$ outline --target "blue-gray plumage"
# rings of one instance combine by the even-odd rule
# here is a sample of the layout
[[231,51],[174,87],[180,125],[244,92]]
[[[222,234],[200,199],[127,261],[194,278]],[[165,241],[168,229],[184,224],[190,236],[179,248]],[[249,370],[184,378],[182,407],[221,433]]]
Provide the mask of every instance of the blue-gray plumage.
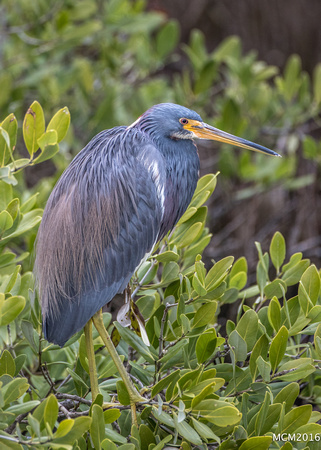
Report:
[[151,252],[156,242],[164,237],[175,225],[187,208],[195,190],[199,174],[199,159],[193,138],[215,139],[266,153],[276,154],[266,148],[223,132],[205,124],[197,113],[179,105],[161,104],[151,108],[129,127],[122,126],[101,132],[76,156],[57,183],[47,203],[37,238],[36,272],[42,304],[44,334],[46,339],[61,346],[75,333],[86,325],[87,321],[118,293],[124,290],[135,270],[147,254]]

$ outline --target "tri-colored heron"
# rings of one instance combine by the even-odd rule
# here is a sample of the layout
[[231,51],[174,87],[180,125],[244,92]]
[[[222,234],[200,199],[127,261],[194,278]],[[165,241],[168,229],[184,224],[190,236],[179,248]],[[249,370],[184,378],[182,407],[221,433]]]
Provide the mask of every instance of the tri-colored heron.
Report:
[[70,337],[84,327],[87,347],[92,394],[93,400],[99,392],[93,351],[92,326],[93,322],[113,359],[128,391],[134,409],[136,403],[144,400],[133,385],[118,355],[102,322],[102,307],[112,300],[114,296],[124,290],[136,269],[157,243],[172,229],[188,207],[198,181],[200,164],[194,138],[217,140],[240,147],[274,155],[278,155],[269,149],[219,130],[203,122],[198,113],[178,105],[166,103],[153,106],[143,114],[130,126],[121,126],[100,132],[74,159],[62,175],[52,192],[46,206],[37,239],[36,271],[42,305],[44,337],[49,341],[63,346]]

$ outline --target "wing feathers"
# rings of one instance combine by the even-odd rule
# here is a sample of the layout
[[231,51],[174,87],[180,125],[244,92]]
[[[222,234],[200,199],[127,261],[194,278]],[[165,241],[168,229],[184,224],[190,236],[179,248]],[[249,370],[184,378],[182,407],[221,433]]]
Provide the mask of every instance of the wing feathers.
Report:
[[[48,201],[38,235],[37,244],[36,271],[42,303],[45,335],[48,340],[62,345],[90,319],[94,313],[111,300],[128,281],[145,254],[151,250],[159,232],[162,216],[162,207],[159,196],[159,184],[165,181],[164,174],[159,171],[155,176],[137,155],[144,153],[151,158],[158,160],[161,167],[161,158],[156,149],[134,130],[127,130],[128,141],[123,139],[123,128],[113,137],[108,133],[101,133],[76,157],[57,183]],[[68,333],[62,334],[62,324],[68,321]],[[155,183],[156,175],[159,179],[157,187]]]

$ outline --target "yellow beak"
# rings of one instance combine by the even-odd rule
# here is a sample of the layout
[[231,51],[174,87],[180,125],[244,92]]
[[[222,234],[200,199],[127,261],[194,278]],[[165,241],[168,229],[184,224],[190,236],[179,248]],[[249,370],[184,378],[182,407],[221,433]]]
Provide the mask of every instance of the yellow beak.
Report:
[[239,147],[263,153],[276,156],[282,156],[277,153],[267,148],[260,145],[225,132],[211,126],[203,122],[198,121],[189,119],[187,124],[183,125],[184,128],[192,132],[196,138],[204,139],[213,140],[230,144]]

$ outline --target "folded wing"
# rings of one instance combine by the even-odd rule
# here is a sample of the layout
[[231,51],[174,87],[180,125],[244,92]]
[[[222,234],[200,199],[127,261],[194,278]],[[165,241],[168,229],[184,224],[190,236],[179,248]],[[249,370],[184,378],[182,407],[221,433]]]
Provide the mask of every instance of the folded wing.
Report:
[[99,134],[81,151],[62,175],[49,198],[37,238],[36,274],[42,303],[44,333],[47,340],[62,346],[71,336],[82,328],[92,316],[118,293],[123,291],[135,270],[143,259],[152,249],[158,237],[164,212],[164,187],[166,180],[164,162],[161,155],[142,133],[122,127],[118,127]]

